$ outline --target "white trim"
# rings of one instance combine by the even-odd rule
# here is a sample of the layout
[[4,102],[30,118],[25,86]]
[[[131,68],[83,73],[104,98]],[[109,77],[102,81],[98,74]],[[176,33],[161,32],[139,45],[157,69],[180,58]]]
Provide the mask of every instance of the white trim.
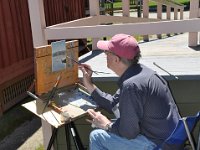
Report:
[[44,30],[46,27],[45,17],[44,13],[44,9],[43,0],[28,0],[28,4],[29,8],[30,19],[32,31],[33,43],[34,47],[45,45],[47,44],[47,41],[45,39]]
[[148,23],[150,22],[136,23],[119,24],[111,25],[102,25],[90,26],[70,27],[56,27],[46,28],[45,31],[46,39],[50,40],[51,39],[75,39],[91,37],[98,38],[106,36],[111,36],[117,33],[124,33],[138,35],[149,35],[167,33],[175,33],[192,32],[196,32],[200,31],[200,19],[196,18],[194,19],[180,20],[170,21],[166,21],[154,22]]

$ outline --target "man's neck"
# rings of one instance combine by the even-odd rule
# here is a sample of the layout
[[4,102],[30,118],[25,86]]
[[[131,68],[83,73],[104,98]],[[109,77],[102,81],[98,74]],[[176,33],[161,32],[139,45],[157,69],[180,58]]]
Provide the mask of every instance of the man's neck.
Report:
[[115,73],[120,77],[122,76],[125,71],[130,67],[122,63],[119,64],[121,65],[118,65]]

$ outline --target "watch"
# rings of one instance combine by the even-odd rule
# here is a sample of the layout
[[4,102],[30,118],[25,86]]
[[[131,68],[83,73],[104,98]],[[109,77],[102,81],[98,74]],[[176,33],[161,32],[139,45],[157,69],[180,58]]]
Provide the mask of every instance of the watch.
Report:
[[112,128],[112,124],[114,123],[108,123],[105,128],[106,131],[111,131]]

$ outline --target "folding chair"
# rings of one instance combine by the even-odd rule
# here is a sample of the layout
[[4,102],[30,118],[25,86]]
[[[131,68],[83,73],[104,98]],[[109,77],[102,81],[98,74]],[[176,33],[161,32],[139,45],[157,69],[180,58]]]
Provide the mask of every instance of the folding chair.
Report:
[[195,149],[195,146],[192,138],[191,133],[197,123],[200,119],[200,112],[199,112],[194,116],[190,116],[181,118],[178,123],[176,127],[172,133],[161,145],[156,147],[154,150],[157,150],[162,149],[163,145],[176,145],[177,147],[181,147],[183,145],[188,138],[190,143],[192,150],[200,150],[200,133],[199,136],[198,141],[198,145]]

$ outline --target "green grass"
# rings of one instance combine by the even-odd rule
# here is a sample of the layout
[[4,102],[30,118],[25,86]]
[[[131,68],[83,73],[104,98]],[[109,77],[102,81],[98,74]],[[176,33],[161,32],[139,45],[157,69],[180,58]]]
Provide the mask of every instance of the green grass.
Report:
[[184,4],[189,4],[190,0],[176,0],[174,2],[176,3],[183,4],[186,5]]
[[41,144],[34,150],[44,150],[44,146]]
[[[121,9],[122,7],[122,1],[120,0],[115,0],[114,4],[113,5],[114,9]],[[188,5],[190,1],[191,0],[176,0],[173,2],[185,5]],[[156,3],[152,1],[149,2],[149,7],[156,7]],[[129,6],[132,8],[133,8],[133,5]]]

